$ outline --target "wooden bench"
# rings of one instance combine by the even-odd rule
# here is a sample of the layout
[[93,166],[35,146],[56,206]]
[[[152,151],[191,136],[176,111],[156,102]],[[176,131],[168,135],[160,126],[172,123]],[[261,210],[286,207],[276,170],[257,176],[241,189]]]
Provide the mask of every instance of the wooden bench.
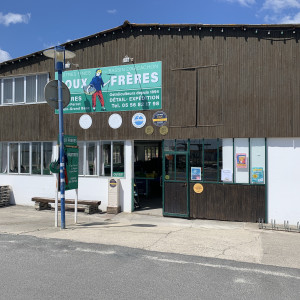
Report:
[[[101,203],[101,201],[93,200],[78,200],[77,202],[78,206],[77,207],[77,211],[83,211],[87,214],[99,213],[99,208],[98,208]],[[44,210],[51,209],[51,203],[55,203],[55,199],[53,198],[37,197],[33,197],[32,199],[35,203],[35,209],[38,210]],[[74,212],[75,206],[75,199],[65,199],[65,208],[68,209],[72,209]],[[60,206],[60,199],[58,199],[59,208]]]

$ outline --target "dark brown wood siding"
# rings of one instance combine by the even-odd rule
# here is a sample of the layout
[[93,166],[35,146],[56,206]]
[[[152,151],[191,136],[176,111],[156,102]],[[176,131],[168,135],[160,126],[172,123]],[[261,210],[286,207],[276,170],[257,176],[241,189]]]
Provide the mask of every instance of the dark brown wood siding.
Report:
[[188,215],[188,207],[187,202],[188,204],[187,187],[187,183],[181,182],[165,182],[164,187],[164,213],[177,215],[179,214],[184,215]]
[[[76,52],[76,57],[71,62],[79,64],[80,69],[121,65],[123,56],[133,57],[135,63],[162,61],[162,109],[167,113],[169,132],[165,137],[159,133],[159,128],[155,126],[153,135],[145,135],[145,129],[135,129],[130,122],[134,112],[120,112],[124,123],[119,129],[113,130],[108,125],[109,112],[91,114],[93,121],[92,127],[87,130],[81,129],[78,123],[81,114],[65,115],[65,134],[76,134],[79,140],[119,139],[157,140],[162,139],[252,137],[285,137],[300,136],[300,92],[298,67],[300,63],[300,55],[298,39],[300,35],[298,31],[294,34],[284,28],[284,35],[280,34],[280,27],[271,29],[271,35],[265,29],[256,34],[253,29],[245,31],[238,27],[226,27],[222,33],[220,27],[214,27],[212,33],[208,26],[201,29],[185,27],[180,31],[176,28],[160,27],[133,27],[127,26],[112,33],[68,44],[67,49]],[[0,117],[1,123],[0,136],[2,141],[27,140],[55,140],[58,132],[58,118],[46,104],[25,105],[0,107]],[[50,72],[50,79],[54,79],[53,61],[40,54],[7,65],[1,63],[0,72],[1,77],[41,72]],[[153,111],[144,111],[147,118],[146,126],[152,124]]]
[[231,221],[258,222],[259,219],[265,219],[265,185],[246,185],[238,184],[240,185],[228,184],[203,184],[203,192],[199,194],[195,193],[193,189],[194,184],[190,183],[190,218],[213,219]]

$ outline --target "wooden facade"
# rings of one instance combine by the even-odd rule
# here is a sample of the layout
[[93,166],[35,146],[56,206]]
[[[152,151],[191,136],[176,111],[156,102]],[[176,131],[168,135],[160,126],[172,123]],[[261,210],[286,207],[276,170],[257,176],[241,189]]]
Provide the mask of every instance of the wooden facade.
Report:
[[228,184],[216,184],[208,183],[203,185],[203,193],[194,193],[193,188],[194,184],[190,184],[190,217],[192,218],[225,220],[230,221],[258,222],[259,219],[265,219],[265,185],[246,185],[238,184],[240,185]]
[[[123,126],[116,130],[110,128],[108,124],[109,112],[91,114],[94,123],[89,130],[81,129],[78,122],[81,114],[65,114],[65,134],[77,134],[79,140],[118,140],[122,139],[151,140],[190,138],[270,137],[291,137],[300,135],[300,91],[298,66],[300,62],[299,46],[300,28],[287,25],[270,26],[264,25],[252,26],[230,25],[225,26],[134,24],[125,22],[122,26],[65,44],[66,49],[76,52],[76,58],[71,62],[79,64],[79,69],[120,65],[124,56],[134,57],[134,63],[162,61],[162,110],[167,113],[169,133],[165,136],[160,135],[157,126],[152,135],[146,135],[144,131],[133,127],[131,123],[133,112],[119,112],[123,119]],[[44,141],[56,139],[58,130],[58,118],[47,104],[34,104],[28,105],[3,106],[0,110],[1,129],[0,140],[5,141],[39,140]],[[45,57],[41,51],[30,55],[0,64],[0,76],[3,77],[45,72],[49,72],[51,81],[54,77],[53,60]],[[155,111],[143,111],[147,118],[147,125],[152,125],[152,116]]]

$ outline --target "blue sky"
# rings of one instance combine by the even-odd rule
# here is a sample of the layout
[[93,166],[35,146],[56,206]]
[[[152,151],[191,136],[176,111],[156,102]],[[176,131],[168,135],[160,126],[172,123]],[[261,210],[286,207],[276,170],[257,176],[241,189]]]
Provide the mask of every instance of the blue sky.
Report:
[[91,1],[61,0],[42,1],[32,0],[15,0],[11,1],[3,0],[0,7],[0,62],[19,57],[76,39],[108,29],[122,25],[125,20],[135,23],[159,23],[163,24],[184,23],[223,24],[261,24],[300,23],[300,0],[175,0],[153,0],[149,1],[139,0],[95,0]]

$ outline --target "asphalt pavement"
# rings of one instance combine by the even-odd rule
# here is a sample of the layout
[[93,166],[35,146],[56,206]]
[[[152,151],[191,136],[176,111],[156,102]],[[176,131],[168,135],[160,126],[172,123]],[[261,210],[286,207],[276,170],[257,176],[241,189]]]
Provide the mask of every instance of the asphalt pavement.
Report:
[[66,230],[54,226],[55,216],[54,211],[37,211],[31,206],[19,206],[0,207],[0,234],[27,235],[45,239],[59,239],[96,244],[122,246],[150,251],[206,257],[243,262],[292,268],[300,269],[300,233],[283,231],[260,229],[257,223],[232,222],[205,220],[190,220],[164,217],[138,213],[122,213],[114,215],[104,213],[100,214],[87,215],[83,213],[78,213],[77,224],[74,223],[74,212],[66,212]]

